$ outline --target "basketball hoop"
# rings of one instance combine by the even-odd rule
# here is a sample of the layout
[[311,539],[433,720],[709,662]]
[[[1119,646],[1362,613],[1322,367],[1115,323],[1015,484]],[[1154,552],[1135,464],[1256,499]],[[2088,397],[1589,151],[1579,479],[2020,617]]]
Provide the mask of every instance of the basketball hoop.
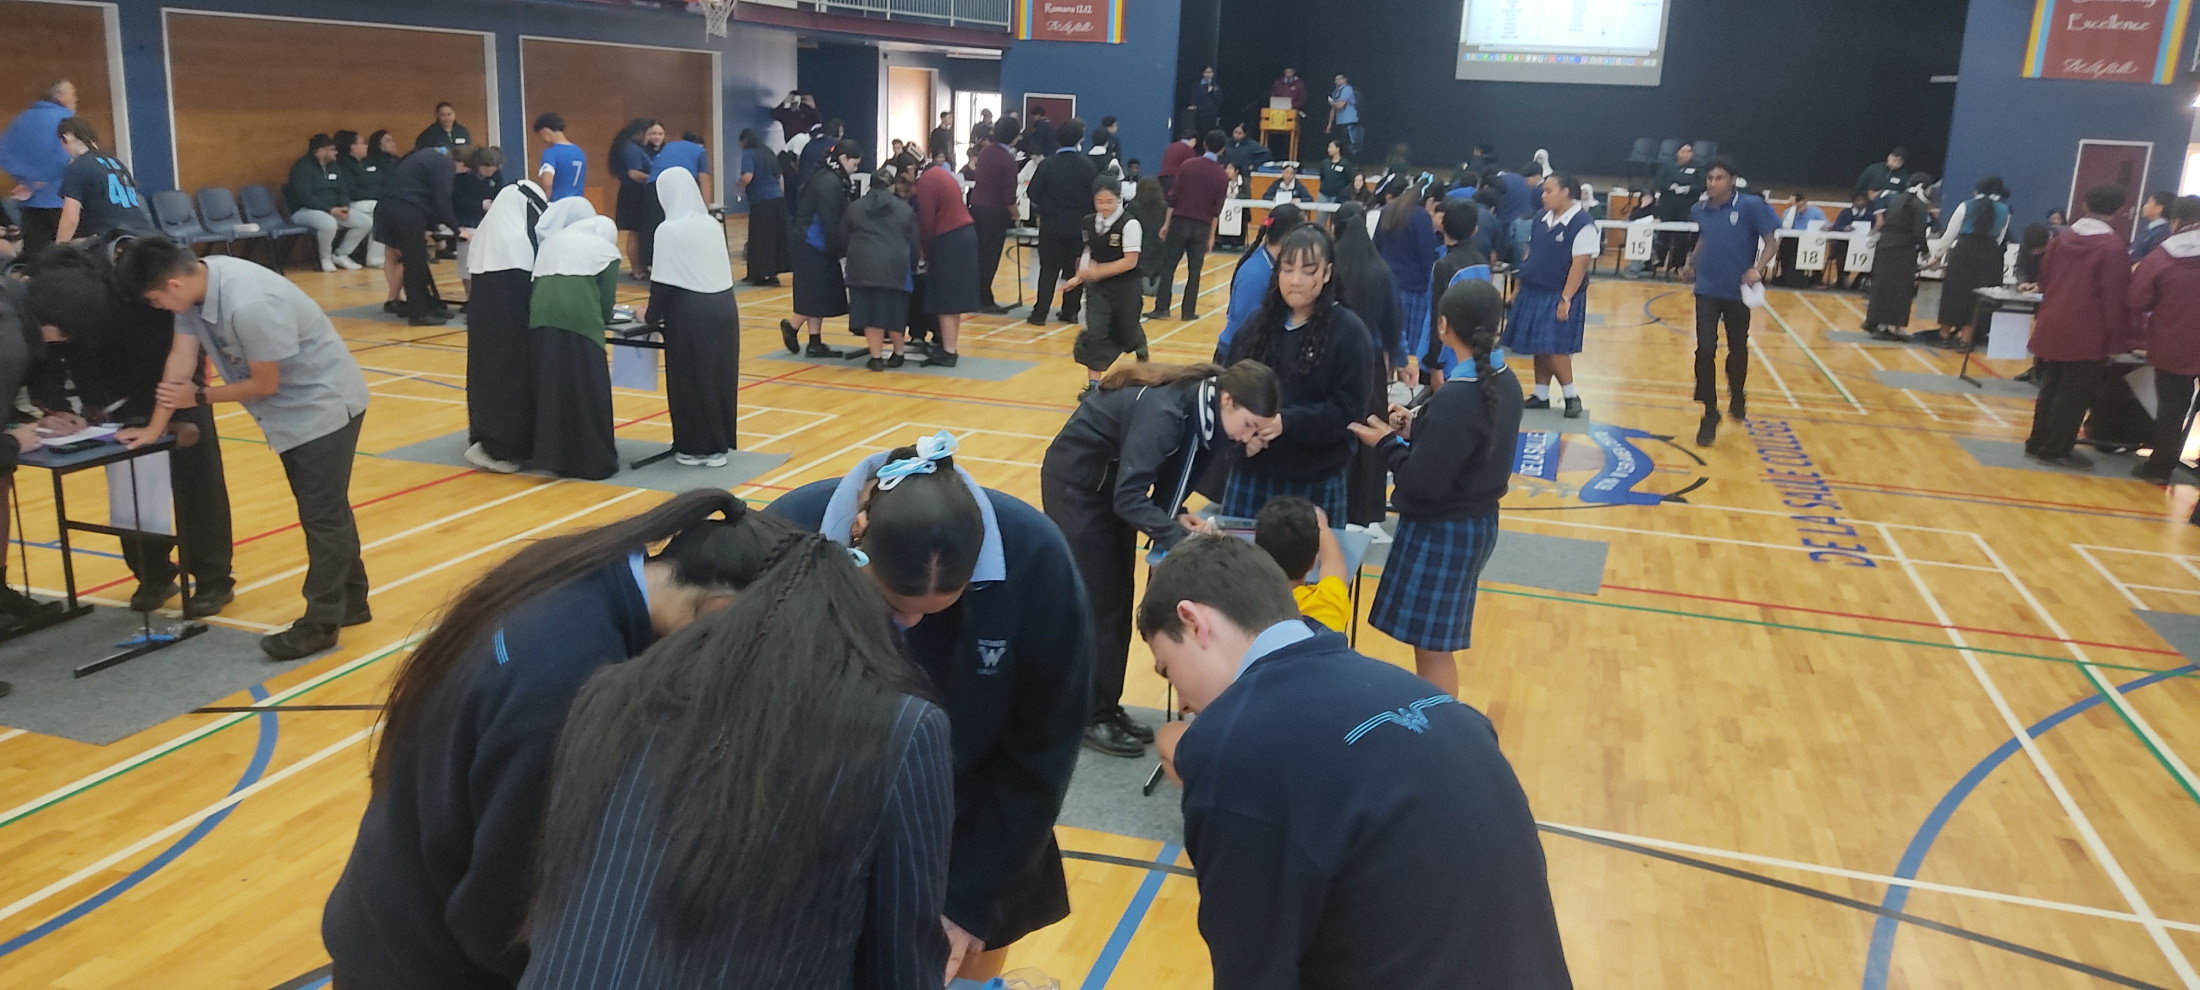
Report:
[[706,37],[727,37],[727,22],[734,6],[734,0],[698,0],[697,5],[705,17]]

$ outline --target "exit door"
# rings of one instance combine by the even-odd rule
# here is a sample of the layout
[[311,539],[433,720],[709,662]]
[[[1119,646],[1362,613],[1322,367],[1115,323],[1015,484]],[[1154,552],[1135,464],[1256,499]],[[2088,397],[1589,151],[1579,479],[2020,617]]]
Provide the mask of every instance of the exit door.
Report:
[[2153,145],[2148,142],[2080,140],[2067,216],[2073,220],[2084,213],[2084,198],[2088,190],[2104,185],[2119,187],[2125,192],[2125,208],[2112,218],[2105,218],[2126,242],[2131,240],[2136,206],[2146,194],[2146,184]]

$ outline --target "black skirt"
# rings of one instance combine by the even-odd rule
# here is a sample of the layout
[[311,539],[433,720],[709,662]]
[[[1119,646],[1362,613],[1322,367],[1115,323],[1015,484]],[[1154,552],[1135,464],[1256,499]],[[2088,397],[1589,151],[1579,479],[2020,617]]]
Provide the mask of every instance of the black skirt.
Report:
[[747,278],[754,282],[776,277],[790,270],[789,247],[789,218],[784,197],[765,200],[753,200],[750,207],[747,245],[744,252],[747,264]]
[[1070,907],[1060,848],[1055,838],[1050,834],[1047,846],[1019,879],[1001,906],[999,922],[985,946],[989,950],[1003,948],[1031,933],[1068,918]]
[[939,235],[929,246],[925,312],[936,315],[964,314],[976,311],[979,304],[978,279],[978,251],[975,225],[967,225]]
[[615,224],[619,230],[652,233],[664,219],[661,205],[653,185],[645,183],[623,182],[619,183],[615,204]]
[[848,290],[850,327],[852,332],[860,333],[869,328],[882,328],[890,332],[906,331],[909,314],[909,293],[898,289],[868,288],[857,287]]
[[832,317],[849,313],[848,295],[839,261],[801,241],[792,245],[792,308],[797,317]]
[[683,454],[705,456],[737,449],[736,435],[740,337],[738,311],[732,289],[707,294],[661,285],[652,292],[652,316],[662,311],[666,348],[665,381],[675,451]]
[[599,480],[615,475],[620,467],[616,449],[609,373],[604,346],[573,332],[555,327],[536,327],[532,329],[535,404],[534,449],[531,466],[565,477]]
[[1958,237],[1950,250],[1937,321],[1943,326],[1956,327],[1970,326],[1975,317],[1979,301],[1974,290],[2001,285],[2003,281],[2003,252],[1998,242],[1984,235],[1966,234]]
[[466,378],[469,440],[482,444],[486,452],[500,460],[525,462],[532,458],[535,410],[529,322],[532,276],[528,270],[512,269],[484,273],[474,277],[466,309],[467,333]]
[[1875,325],[1905,327],[1909,324],[1916,290],[1917,250],[1914,244],[1887,245],[1883,243],[1874,255],[1871,289],[1865,322]]

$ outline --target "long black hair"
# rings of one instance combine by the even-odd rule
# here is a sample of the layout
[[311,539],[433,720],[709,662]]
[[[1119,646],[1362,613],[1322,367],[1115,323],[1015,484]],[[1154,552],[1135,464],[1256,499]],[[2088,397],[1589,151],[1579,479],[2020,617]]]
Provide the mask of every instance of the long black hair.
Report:
[[[983,513],[949,455],[938,459],[932,472],[905,476],[888,489],[875,480],[867,481],[858,506],[864,515],[864,525],[851,541],[868,556],[871,573],[888,591],[910,597],[957,592],[969,585],[985,535]],[[916,446],[908,446],[889,453],[886,464],[919,456]]]
[[397,156],[382,150],[382,142],[384,138],[389,136],[390,132],[385,129],[378,129],[369,136],[367,156],[365,160],[395,160]]
[[729,605],[672,634],[632,661],[601,668],[580,692],[560,742],[555,783],[545,823],[532,928],[557,924],[555,906],[570,903],[608,838],[604,821],[615,794],[632,781],[649,848],[663,857],[651,868],[637,916],[651,919],[660,950],[697,951],[724,968],[725,985],[762,986],[784,962],[787,949],[843,925],[846,913],[866,895],[866,859],[881,826],[887,787],[898,759],[895,729],[904,698],[922,693],[919,673],[901,657],[888,605],[842,547],[821,536],[777,528],[778,538],[765,545],[753,583]]
[[[1335,261],[1332,278],[1340,302],[1359,316],[1366,325],[1376,352],[1387,353],[1393,348],[1387,339],[1392,328],[1401,328],[1402,316],[1397,298],[1398,287],[1388,265],[1380,255],[1367,231],[1366,206],[1356,202],[1347,202],[1332,214],[1330,228],[1335,244]],[[1402,362],[1406,355],[1391,355],[1393,359]],[[1393,209],[1405,199],[1393,200]]]
[[744,129],[739,136],[739,146],[752,153],[754,168],[752,181],[763,180],[778,181],[782,174],[779,160],[766,146],[760,135],[753,129]]
[[1336,249],[1330,235],[1318,225],[1304,224],[1281,238],[1275,260],[1276,275],[1271,281],[1260,308],[1240,332],[1248,334],[1241,357],[1263,362],[1283,377],[1309,374],[1320,365],[1327,354],[1338,290],[1334,269],[1315,299],[1308,323],[1288,333],[1284,327],[1292,314],[1280,291],[1281,272],[1291,264],[1335,264]]
[[1304,210],[1295,203],[1281,203],[1272,208],[1241,255],[1233,270],[1233,274],[1270,241],[1277,240],[1305,223]]
[[639,143],[644,132],[656,123],[653,119],[637,117],[631,120],[619,130],[611,142],[606,161],[615,174],[623,178],[625,170],[620,165],[623,148],[629,143]]
[[1493,378],[1500,370],[1491,357],[1502,322],[1504,307],[1502,296],[1492,283],[1474,279],[1453,282],[1443,293],[1438,303],[1438,312],[1442,321],[1458,339],[1468,344],[1477,379],[1482,391],[1486,412],[1494,421],[1497,411],[1496,383]]
[[670,564],[677,583],[698,588],[737,590],[748,585],[760,571],[761,551],[784,530],[785,524],[749,511],[744,503],[725,490],[709,489],[685,492],[640,515],[594,529],[534,542],[483,575],[451,601],[437,622],[396,673],[383,713],[383,731],[374,759],[372,781],[377,792],[389,784],[394,760],[417,745],[463,661],[520,605],[571,580],[661,543],[665,546],[652,560]]
[[1140,362],[1118,366],[1105,374],[1097,386],[1102,392],[1131,387],[1165,387],[1187,381],[1214,379],[1220,393],[1230,396],[1234,404],[1264,418],[1277,414],[1281,404],[1280,385],[1272,370],[1258,361],[1240,360],[1226,367],[1210,362],[1182,365]]

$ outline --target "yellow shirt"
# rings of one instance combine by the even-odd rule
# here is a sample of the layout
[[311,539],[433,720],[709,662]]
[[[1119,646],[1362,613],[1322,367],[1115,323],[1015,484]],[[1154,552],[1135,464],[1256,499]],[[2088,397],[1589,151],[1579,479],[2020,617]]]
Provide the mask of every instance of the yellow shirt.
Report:
[[1300,612],[1305,616],[1332,630],[1341,632],[1346,629],[1352,617],[1352,608],[1348,587],[1341,578],[1332,576],[1311,585],[1301,584],[1294,586],[1293,593]]

